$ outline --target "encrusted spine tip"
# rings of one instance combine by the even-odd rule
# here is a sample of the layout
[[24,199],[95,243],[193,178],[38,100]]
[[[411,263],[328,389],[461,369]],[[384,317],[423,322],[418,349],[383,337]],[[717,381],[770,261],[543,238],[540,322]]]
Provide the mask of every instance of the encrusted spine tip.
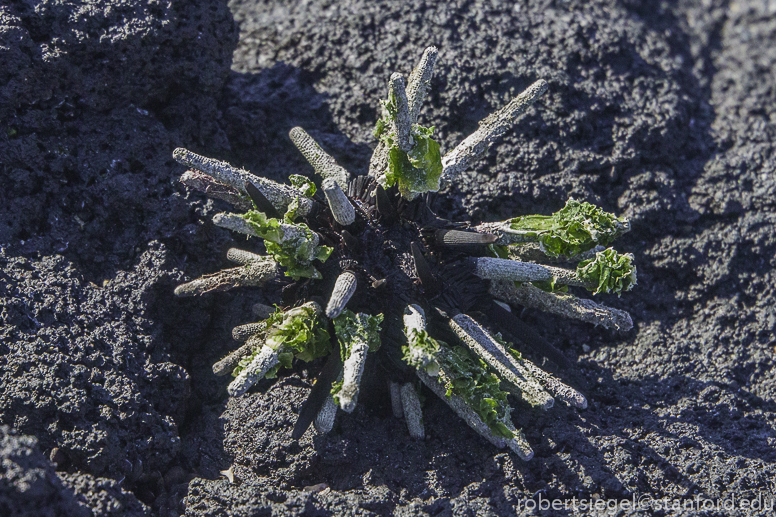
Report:
[[422,411],[420,402],[417,391],[412,383],[405,383],[401,388],[401,399],[403,412],[410,435],[413,439],[423,440],[425,436],[424,426],[422,418]]
[[344,411],[350,413],[355,409],[360,388],[360,384],[362,377],[369,347],[365,342],[358,341],[352,344],[349,355],[343,365],[343,381],[341,389],[338,394],[340,408]]
[[258,322],[256,323],[251,323],[238,326],[233,328],[232,333],[233,339],[239,342],[243,342],[253,336],[261,333],[266,330],[266,322]]
[[453,317],[450,321],[450,326],[453,331],[466,346],[497,372],[499,377],[519,392],[524,400],[530,404],[546,410],[554,406],[554,399],[544,389],[529,371],[506,350],[503,345],[493,338],[490,334],[468,315],[462,313]]
[[523,284],[518,287],[511,281],[492,281],[488,292],[497,298],[512,303],[562,316],[579,320],[596,325],[601,325],[606,328],[623,332],[630,330],[634,326],[630,315],[625,311],[600,304],[588,299],[579,298],[569,294],[548,292],[540,289],[530,284]]
[[340,315],[355,292],[357,287],[357,277],[352,271],[346,271],[339,275],[336,281],[325,312],[327,318],[334,319]]
[[338,408],[332,396],[329,394],[314,420],[314,426],[317,432],[321,434],[326,434],[332,430]]
[[391,100],[395,103],[396,113],[395,123],[396,127],[397,142],[400,149],[406,153],[411,151],[414,146],[414,142],[410,133],[411,125],[410,115],[407,96],[403,77],[398,72],[391,75],[389,82],[389,93]]
[[529,444],[521,432],[517,430],[511,422],[505,422],[506,427],[513,433],[512,439],[496,435],[471,407],[458,396],[454,394],[448,396],[444,384],[440,382],[439,378],[430,376],[421,370],[416,370],[417,375],[426,386],[448,405],[451,409],[475,431],[481,436],[497,447],[501,448],[508,447],[522,459],[528,462],[533,456],[533,452]]
[[213,274],[206,275],[194,280],[176,287],[174,294],[180,297],[200,295],[210,292],[219,292],[242,286],[260,286],[280,275],[279,265],[271,258],[244,252],[252,256],[250,262],[243,266],[223,270]]
[[325,178],[322,184],[322,187],[326,198],[333,216],[336,221],[343,226],[347,226],[355,222],[355,209],[338,183],[333,178]]
[[237,376],[228,387],[228,391],[229,395],[234,397],[243,395],[273,367],[279,363],[279,351],[269,346],[264,345],[249,364]]
[[416,123],[419,115],[422,104],[428,90],[438,54],[438,50],[434,45],[426,48],[419,62],[408,78],[406,89],[406,93],[408,102],[410,119],[411,123]]
[[475,274],[481,278],[492,280],[507,280],[519,282],[552,281],[565,285],[584,287],[589,286],[586,282],[578,278],[575,271],[568,270],[561,268],[526,262],[490,257],[480,257],[475,259]]
[[454,149],[445,155],[442,159],[443,170],[442,175],[444,182],[449,183],[470,165],[472,161],[482,155],[498,137],[502,136],[514,123],[517,117],[528,109],[548,88],[547,82],[540,79],[534,83],[505,106],[484,119],[477,130],[465,139]]
[[323,178],[330,178],[334,180],[345,190],[351,175],[333,159],[334,158],[324,151],[318,143],[301,127],[295,127],[290,130],[289,135],[292,141],[317,173]]

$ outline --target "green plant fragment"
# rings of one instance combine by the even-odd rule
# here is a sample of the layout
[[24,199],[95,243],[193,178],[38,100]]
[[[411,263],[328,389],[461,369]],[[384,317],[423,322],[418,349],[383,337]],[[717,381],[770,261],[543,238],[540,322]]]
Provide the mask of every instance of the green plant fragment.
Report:
[[578,264],[576,273],[579,278],[595,286],[593,294],[606,293],[617,293],[619,297],[623,291],[628,291],[637,283],[636,272],[632,254],[620,254],[611,247],[597,253],[593,259],[583,261]]
[[389,151],[388,169],[385,175],[386,185],[390,187],[398,183],[398,187],[402,196],[406,197],[415,194],[439,190],[442,171],[442,160],[438,142],[432,139],[434,127],[427,128],[418,124],[412,124],[410,131],[415,144],[410,152],[406,153],[399,148],[395,133],[390,130],[395,126],[396,112],[396,101],[392,97],[383,103],[387,117],[380,118],[375,126],[374,136],[384,143]]
[[234,368],[231,374],[233,377],[237,377],[241,371],[249,365],[253,360],[259,352],[261,347],[257,347],[251,354],[247,355],[241,359]]
[[436,357],[440,349],[440,345],[446,345],[429,336],[425,330],[418,331],[414,330],[407,336],[408,340],[408,345],[402,346],[403,357],[402,358],[405,363],[417,369],[424,368],[429,375],[436,375],[439,369]]
[[524,233],[530,239],[540,243],[543,251],[553,257],[563,256],[571,257],[589,250],[600,244],[606,246],[628,229],[628,222],[602,210],[594,205],[569,199],[564,208],[549,216],[533,215],[517,217],[510,220],[510,228]]
[[264,239],[266,248],[276,262],[285,268],[285,275],[297,280],[302,277],[318,279],[323,278],[315,267],[311,265],[311,258],[316,258],[322,262],[328,258],[333,250],[329,247],[317,245],[312,231],[305,223],[293,223],[296,199],[290,205],[284,223],[297,229],[296,238],[286,238],[280,222],[277,218],[269,218],[263,213],[252,209],[242,216],[251,226],[259,237]]
[[294,355],[293,352],[284,352],[278,355],[279,363],[273,367],[265,374],[264,378],[268,379],[272,379],[276,378],[278,372],[281,367],[286,368],[291,368]]
[[350,356],[352,345],[357,342],[363,342],[367,344],[371,353],[380,348],[380,325],[383,320],[383,315],[379,314],[375,316],[362,313],[356,314],[346,308],[338,317],[333,320],[335,329],[335,333],[340,344],[340,352],[344,362]]
[[311,198],[315,193],[317,189],[314,183],[310,179],[305,176],[296,174],[289,175],[289,180],[292,186],[299,190],[305,197]]
[[[280,367],[290,368],[294,358],[308,362],[331,353],[330,337],[320,316],[310,307],[301,306],[285,312],[278,308],[265,321],[267,325],[267,330],[265,338],[265,345],[280,351],[278,358],[280,363],[266,373],[264,378],[275,378]],[[243,369],[249,365],[260,351],[263,346],[258,346],[252,353],[240,360],[232,372],[232,376],[236,377]]]
[[488,249],[491,256],[495,258],[509,259],[509,252],[508,247],[504,245],[488,244]]
[[341,379],[332,383],[332,386],[330,392],[336,405],[339,406],[340,404],[339,396],[338,395],[342,388],[344,381]]
[[[379,334],[381,330],[380,325],[383,320],[383,315],[379,314],[375,316],[362,313],[356,314],[346,308],[334,321],[335,333],[340,344],[340,353],[343,363],[347,360],[355,343],[360,342],[366,343],[370,352],[376,351],[381,345]],[[340,403],[338,395],[343,385],[343,379],[333,383],[330,391],[336,404]]]
[[558,283],[558,278],[552,278],[551,280],[541,281],[535,281],[530,283],[540,289],[547,292],[556,293],[568,293],[568,285]]
[[518,360],[522,360],[522,356],[520,352],[515,349],[513,343],[505,340],[500,332],[499,332],[495,334],[494,333],[493,338],[507,350],[514,358]]
[[267,331],[266,340],[266,345],[278,350],[292,352],[297,359],[308,361],[327,355],[331,352],[330,337],[323,324],[321,316],[317,314],[313,308],[301,306],[284,313],[282,322],[273,324]]
[[507,393],[499,388],[500,382],[497,376],[490,372],[488,365],[483,361],[475,357],[464,347],[442,347],[436,358],[441,364],[440,379],[445,383],[446,393],[448,397],[454,394],[460,397],[478,415],[494,434],[509,439],[515,436],[508,428],[505,423],[509,417],[510,409],[507,403]]
[[398,189],[402,196],[406,197],[413,194],[439,190],[442,170],[441,156],[438,143],[431,138],[434,128],[426,128],[416,124],[412,126],[411,132],[415,145],[409,153],[405,153],[394,142],[389,148],[389,163],[385,178],[387,187],[398,183]]

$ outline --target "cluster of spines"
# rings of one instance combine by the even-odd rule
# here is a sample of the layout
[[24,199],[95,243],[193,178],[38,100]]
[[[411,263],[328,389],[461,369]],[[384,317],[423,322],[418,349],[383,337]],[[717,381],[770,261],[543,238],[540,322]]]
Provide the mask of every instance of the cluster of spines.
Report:
[[[610,227],[576,222],[573,230],[553,228],[552,216],[532,216],[496,223],[485,223],[467,230],[438,229],[434,238],[439,246],[488,245],[493,255],[469,259],[471,273],[489,282],[493,298],[623,330],[633,326],[628,314],[560,291],[557,286],[580,286],[599,292],[628,290],[635,282],[635,269],[631,265],[632,255],[617,255],[599,245],[628,230],[627,221],[609,218]],[[442,399],[477,432],[499,447],[508,446],[525,460],[532,456],[531,448],[509,419],[510,410],[499,382],[533,406],[548,409],[556,398],[581,409],[588,405],[583,395],[524,358],[497,335],[493,335],[466,314],[458,313],[448,319],[449,329],[465,347],[451,347],[427,334],[425,315],[419,305],[411,304],[404,309],[405,361],[415,369],[420,380]],[[237,327],[233,336],[246,344],[213,366],[217,375],[232,372],[237,376],[228,389],[231,396],[241,395],[263,376],[274,373],[279,364],[294,357],[310,360],[325,354],[327,345],[318,344],[332,319],[344,364],[314,422],[319,433],[331,430],[337,409],[354,410],[367,353],[378,348],[381,316],[350,312],[345,308],[358,287],[357,275],[346,269],[339,274],[325,310],[312,301],[284,312],[276,311],[266,321]],[[285,247],[272,256],[261,256],[239,250],[230,250],[227,257],[243,266],[197,279],[175,289],[177,295],[191,295],[240,286],[260,286],[279,275],[285,254],[292,254],[298,276],[317,278],[313,260],[325,260],[327,253],[320,253],[317,237],[304,223],[294,223],[296,217],[313,217],[324,207],[302,188],[280,184],[183,149],[175,149],[174,158],[191,168],[180,179],[187,185],[244,210],[261,213],[268,223],[261,227],[248,216],[220,213],[213,219],[217,225]],[[430,137],[433,130],[416,124],[437,55],[436,47],[428,48],[406,84],[400,74],[392,74],[388,87],[389,94],[376,133],[381,138],[370,162],[369,176],[378,183],[373,193],[377,209],[386,220],[397,218],[384,189],[398,182],[400,193],[408,199],[450,183],[548,89],[542,79],[481,123],[479,129],[442,158]],[[346,228],[355,223],[358,211],[347,194],[351,176],[301,128],[292,128],[289,136],[321,178],[327,207],[345,239],[351,237]],[[421,439],[425,435],[416,385],[391,383],[393,413],[405,417],[411,436]],[[549,258],[586,259],[574,270],[507,259],[511,246],[535,242]],[[311,342],[291,345],[274,338],[300,318],[305,319]],[[416,243],[410,250],[420,282],[431,284],[434,280]],[[468,382],[457,369],[469,369],[484,380],[479,384]],[[572,251],[563,256],[554,246],[568,242]],[[560,363],[566,360],[556,351],[544,354]],[[510,307],[499,304],[508,325]],[[564,241],[557,231],[573,236]]]

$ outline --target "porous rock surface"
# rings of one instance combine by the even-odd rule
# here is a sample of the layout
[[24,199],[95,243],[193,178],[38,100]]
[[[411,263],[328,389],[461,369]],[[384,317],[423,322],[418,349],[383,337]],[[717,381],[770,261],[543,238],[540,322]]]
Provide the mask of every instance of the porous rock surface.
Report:
[[[646,3],[625,1],[507,2],[268,1],[198,2],[110,1],[94,3],[45,0],[0,5],[0,425],[0,510],[13,515],[287,515],[502,515],[519,513],[527,498],[736,498],[773,494],[776,475],[776,392],[774,368],[776,217],[776,13],[769,1],[687,1]],[[286,135],[300,124],[352,173],[365,173],[374,141],[371,132],[391,71],[408,74],[426,46],[434,44],[441,52],[421,122],[435,127],[444,151],[475,129],[478,121],[538,78],[547,79],[551,89],[492,150],[433,204],[448,219],[498,220],[515,215],[554,212],[573,196],[630,218],[633,230],[617,246],[636,255],[640,283],[630,294],[601,300],[632,313],[636,328],[624,336],[527,310],[521,316],[579,366],[559,374],[585,393],[591,406],[580,412],[557,405],[546,413],[518,406],[514,419],[537,451],[529,464],[484,442],[428,392],[424,404],[425,442],[411,440],[403,423],[392,418],[384,374],[368,376],[355,413],[339,417],[330,435],[291,441],[290,430],[316,370],[302,365],[236,399],[227,400],[224,380],[213,376],[209,366],[230,350],[230,327],[249,320],[251,303],[279,301],[277,290],[234,292],[181,301],[171,295],[177,282],[223,267],[226,248],[246,242],[212,225],[209,218],[223,205],[186,192],[175,180],[184,170],[170,159],[172,148],[183,146],[282,181],[289,173],[312,173]]]

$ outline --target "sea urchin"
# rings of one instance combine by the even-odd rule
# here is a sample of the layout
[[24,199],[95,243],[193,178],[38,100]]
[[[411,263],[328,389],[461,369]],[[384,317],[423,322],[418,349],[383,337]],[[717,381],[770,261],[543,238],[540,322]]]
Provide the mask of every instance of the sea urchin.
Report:
[[[328,356],[309,397],[301,409],[293,436],[300,437],[313,421],[318,432],[329,432],[338,408],[351,413],[356,404],[367,355],[380,350],[378,358],[394,374],[391,391],[394,414],[405,418],[412,437],[425,437],[416,377],[482,436],[499,447],[507,446],[525,460],[533,455],[530,445],[511,422],[508,395],[515,394],[531,405],[549,409],[557,398],[580,409],[588,405],[583,395],[526,359],[508,342],[473,319],[467,312],[498,328],[564,367],[569,361],[511,313],[510,305],[530,307],[624,331],[633,326],[628,314],[567,293],[568,286],[586,288],[596,293],[629,290],[637,280],[631,256],[604,247],[629,228],[628,222],[587,203],[569,200],[564,208],[550,216],[523,216],[500,222],[475,225],[441,219],[427,205],[429,194],[449,183],[513,124],[517,118],[549,88],[541,79],[481,123],[477,130],[443,157],[431,129],[416,124],[437,55],[437,48],[429,47],[407,81],[398,72],[389,77],[389,93],[375,131],[378,141],[367,175],[352,177],[301,128],[292,128],[289,136],[322,179],[323,196],[306,176],[291,175],[286,186],[180,148],[172,156],[190,169],[180,178],[184,184],[228,202],[244,213],[218,213],[213,220],[219,226],[264,240],[266,256],[231,248],[226,257],[240,266],[194,280],[175,289],[178,296],[196,295],[243,286],[261,286],[282,274],[294,280],[283,289],[293,302],[286,308],[256,307],[262,321],[236,327],[232,337],[245,344],[214,365],[214,373],[234,375],[227,392],[239,397],[263,377],[274,377],[280,367],[289,367],[294,359],[309,361]],[[556,266],[562,262],[576,264],[575,270]]]

